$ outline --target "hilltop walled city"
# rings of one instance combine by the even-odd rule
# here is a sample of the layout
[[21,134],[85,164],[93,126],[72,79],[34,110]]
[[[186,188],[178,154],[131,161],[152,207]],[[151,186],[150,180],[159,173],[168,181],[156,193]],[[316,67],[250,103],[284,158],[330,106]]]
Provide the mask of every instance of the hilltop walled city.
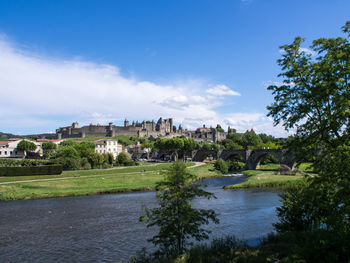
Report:
[[170,138],[182,136],[188,138],[192,138],[197,141],[216,142],[224,140],[228,133],[232,131],[230,127],[228,127],[228,131],[224,132],[219,123],[216,128],[211,127],[207,128],[204,124],[202,128],[198,128],[195,130],[191,130],[183,129],[181,125],[177,128],[173,123],[173,118],[164,119],[160,118],[157,122],[152,121],[134,122],[131,125],[128,120],[124,120],[124,126],[116,126],[111,122],[106,126],[98,124],[97,125],[91,124],[88,126],[79,127],[78,122],[74,122],[71,126],[63,127],[56,130],[57,139],[74,138],[97,137],[112,137],[122,135],[144,137],[149,137],[151,136],[155,138],[161,137]]

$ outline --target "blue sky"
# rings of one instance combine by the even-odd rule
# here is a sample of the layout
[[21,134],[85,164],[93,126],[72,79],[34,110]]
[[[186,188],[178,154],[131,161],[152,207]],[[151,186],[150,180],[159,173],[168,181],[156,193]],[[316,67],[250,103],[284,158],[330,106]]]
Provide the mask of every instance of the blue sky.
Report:
[[340,29],[349,18],[350,1],[346,0],[232,0],[116,1],[63,1],[38,1],[0,0],[0,85],[2,101],[0,105],[0,131],[20,134],[54,132],[56,128],[77,121],[82,125],[92,122],[104,124],[110,121],[120,125],[126,116],[129,120],[143,120],[174,117],[175,122],[189,128],[197,127],[203,124],[215,126],[219,122],[224,128],[228,125],[242,131],[252,128],[258,131],[281,136],[287,135],[281,127],[273,127],[271,120],[266,117],[266,107],[274,99],[266,89],[266,85],[278,82],[277,75],[279,71],[276,61],[280,56],[279,45],[291,43],[295,36],[306,37],[305,48],[309,45],[311,40],[321,37],[343,36]]

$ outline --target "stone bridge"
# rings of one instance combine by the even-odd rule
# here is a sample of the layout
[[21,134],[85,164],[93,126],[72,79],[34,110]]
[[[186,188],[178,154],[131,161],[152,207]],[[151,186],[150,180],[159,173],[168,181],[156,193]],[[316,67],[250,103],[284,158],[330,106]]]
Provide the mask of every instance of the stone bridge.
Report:
[[227,160],[239,157],[246,165],[246,169],[253,170],[258,168],[263,157],[269,154],[273,156],[282,164],[286,165],[292,169],[295,163],[295,159],[294,154],[288,153],[284,150],[266,149],[256,149],[252,150],[248,149],[249,150],[222,150],[218,151],[212,150],[196,150],[192,151],[192,161],[204,161],[208,157],[212,157],[215,159],[222,158],[220,159]]

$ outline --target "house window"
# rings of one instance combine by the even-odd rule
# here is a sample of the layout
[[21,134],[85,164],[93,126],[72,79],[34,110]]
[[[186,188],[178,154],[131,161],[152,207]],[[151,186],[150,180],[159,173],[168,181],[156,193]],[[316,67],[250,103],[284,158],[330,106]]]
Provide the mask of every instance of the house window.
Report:
[[14,152],[10,151],[10,155],[12,155],[12,153]]
[[0,155],[2,155],[2,152],[0,150]]
[[7,155],[7,151],[5,151],[4,154]]

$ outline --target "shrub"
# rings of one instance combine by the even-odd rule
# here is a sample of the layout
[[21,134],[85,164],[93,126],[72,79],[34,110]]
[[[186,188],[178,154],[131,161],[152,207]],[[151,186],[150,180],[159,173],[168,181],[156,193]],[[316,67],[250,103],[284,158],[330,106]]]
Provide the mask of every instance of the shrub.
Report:
[[82,169],[86,170],[91,169],[91,164],[90,164],[88,159],[85,157],[80,160],[80,165],[81,169]]
[[228,170],[231,171],[239,171],[244,169],[245,167],[245,163],[235,160],[231,160],[233,161],[227,161]]
[[36,166],[43,165],[54,164],[56,163],[52,161],[33,159],[18,159],[4,158],[0,158],[0,167],[9,167],[28,166]]
[[62,166],[60,165],[54,164],[56,165],[45,165],[33,166],[13,167],[0,167],[0,176],[23,176],[40,175],[44,175],[61,174],[62,172]]
[[63,169],[66,170],[77,170],[81,168],[80,164],[79,159],[67,157],[61,157],[57,159],[57,162],[62,165]]
[[214,168],[224,174],[228,173],[228,167],[225,161],[224,160],[219,158],[219,160],[218,158],[214,164]]

